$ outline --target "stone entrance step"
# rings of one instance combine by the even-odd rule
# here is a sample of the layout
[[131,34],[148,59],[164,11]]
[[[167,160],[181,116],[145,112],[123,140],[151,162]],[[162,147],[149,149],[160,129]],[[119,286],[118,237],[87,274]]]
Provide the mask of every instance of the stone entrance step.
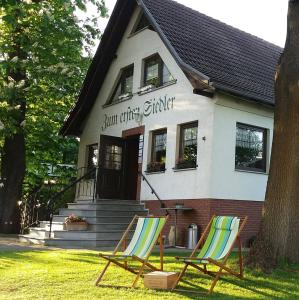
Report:
[[[19,236],[20,241],[29,243],[40,244],[59,247],[74,248],[104,248],[115,247],[117,244],[134,215],[144,216],[148,215],[148,211],[143,204],[133,200],[102,199],[93,202],[89,200],[82,200],[73,203],[69,203],[67,208],[61,208],[58,214],[53,216],[51,239],[49,237],[50,226],[49,221],[41,221],[39,227],[30,228],[29,234]],[[65,218],[72,214],[83,217],[88,223],[88,227],[87,231],[66,231],[64,224]]]

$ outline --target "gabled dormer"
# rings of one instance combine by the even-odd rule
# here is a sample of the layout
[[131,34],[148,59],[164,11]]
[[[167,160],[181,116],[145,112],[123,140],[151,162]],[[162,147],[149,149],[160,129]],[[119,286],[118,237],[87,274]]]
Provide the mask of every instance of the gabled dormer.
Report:
[[112,90],[112,92],[106,104],[107,105],[123,101],[128,99],[132,97],[133,81],[134,68],[134,64],[132,64],[120,70],[120,71],[115,84]]
[[143,12],[140,12],[138,17],[137,18],[135,23],[131,32],[131,35],[133,35],[145,29],[147,29],[154,30],[150,23],[148,19],[144,14]]
[[143,74],[142,87],[157,88],[172,82],[175,81],[174,78],[170,72],[166,65],[161,58],[159,54],[157,54],[157,53],[153,55],[144,59],[144,65],[143,63],[144,70]]

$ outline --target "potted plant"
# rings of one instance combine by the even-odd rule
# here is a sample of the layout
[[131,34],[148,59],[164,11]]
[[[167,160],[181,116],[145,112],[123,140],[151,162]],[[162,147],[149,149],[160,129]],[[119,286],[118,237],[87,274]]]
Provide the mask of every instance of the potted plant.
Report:
[[88,222],[83,218],[79,216],[72,214],[66,218],[64,223],[67,230],[69,231],[86,230],[87,230],[88,224]]

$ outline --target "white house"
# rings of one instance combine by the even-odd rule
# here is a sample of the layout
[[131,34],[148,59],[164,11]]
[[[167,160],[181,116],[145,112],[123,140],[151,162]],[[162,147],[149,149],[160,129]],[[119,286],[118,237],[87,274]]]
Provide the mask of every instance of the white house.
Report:
[[249,215],[249,221],[244,233],[247,239],[255,234],[259,224],[267,182],[272,138],[274,97],[274,75],[281,48],[202,14],[171,0],[118,0],[89,70],[76,105],[70,113],[61,130],[62,135],[74,135],[80,138],[78,168],[91,168],[99,163],[97,194],[102,199],[129,199],[144,202],[150,213],[163,214],[158,201],[146,181],[142,181],[137,171],[141,172],[168,208],[180,204],[193,210],[178,213],[179,225],[182,233],[191,222],[204,227],[212,214]]

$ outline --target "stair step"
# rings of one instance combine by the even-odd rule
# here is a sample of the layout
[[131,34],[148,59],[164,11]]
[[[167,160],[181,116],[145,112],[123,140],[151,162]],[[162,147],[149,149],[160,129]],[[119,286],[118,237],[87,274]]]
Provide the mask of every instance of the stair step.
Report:
[[119,240],[103,240],[97,239],[99,240],[81,239],[63,239],[56,238],[52,239],[46,239],[45,241],[45,245],[49,246],[53,246],[65,248],[101,248],[101,249],[109,247],[114,247],[118,244]]
[[132,211],[130,210],[137,211],[141,211],[145,209],[144,204],[123,203],[112,203],[114,204],[108,203],[68,203],[68,209],[85,210],[98,210],[127,211]]
[[[115,240],[120,240],[123,235],[124,231],[122,230],[116,230],[96,231],[68,231],[65,230],[61,231],[54,231],[54,238],[61,238],[66,240],[73,239],[83,239],[83,240],[87,239],[91,239],[95,240],[99,239],[108,240],[112,239]],[[130,238],[132,235],[132,230],[129,235]]]
[[132,217],[137,214],[138,214],[142,215],[147,214],[148,211],[144,209],[140,210],[116,210],[108,209],[104,210],[104,209],[99,210],[81,209],[75,209],[61,208],[63,209],[59,209],[59,215],[66,215],[68,216],[72,214],[83,217],[97,217],[109,215],[110,216],[132,216]]
[[[130,224],[129,223],[132,221],[133,215],[129,216],[114,216],[104,215],[106,216],[89,217],[85,217],[85,218],[87,222],[92,224],[97,223],[114,223],[118,222]],[[53,218],[54,221],[59,222],[64,222],[65,218],[69,216],[70,215],[54,215]],[[147,213],[146,212],[142,214],[137,214],[140,215],[147,215]]]
[[88,203],[105,204],[143,204],[141,201],[137,200],[130,200],[112,199],[98,199],[93,201],[92,198],[88,198],[84,199],[77,199],[74,203],[84,204]]

